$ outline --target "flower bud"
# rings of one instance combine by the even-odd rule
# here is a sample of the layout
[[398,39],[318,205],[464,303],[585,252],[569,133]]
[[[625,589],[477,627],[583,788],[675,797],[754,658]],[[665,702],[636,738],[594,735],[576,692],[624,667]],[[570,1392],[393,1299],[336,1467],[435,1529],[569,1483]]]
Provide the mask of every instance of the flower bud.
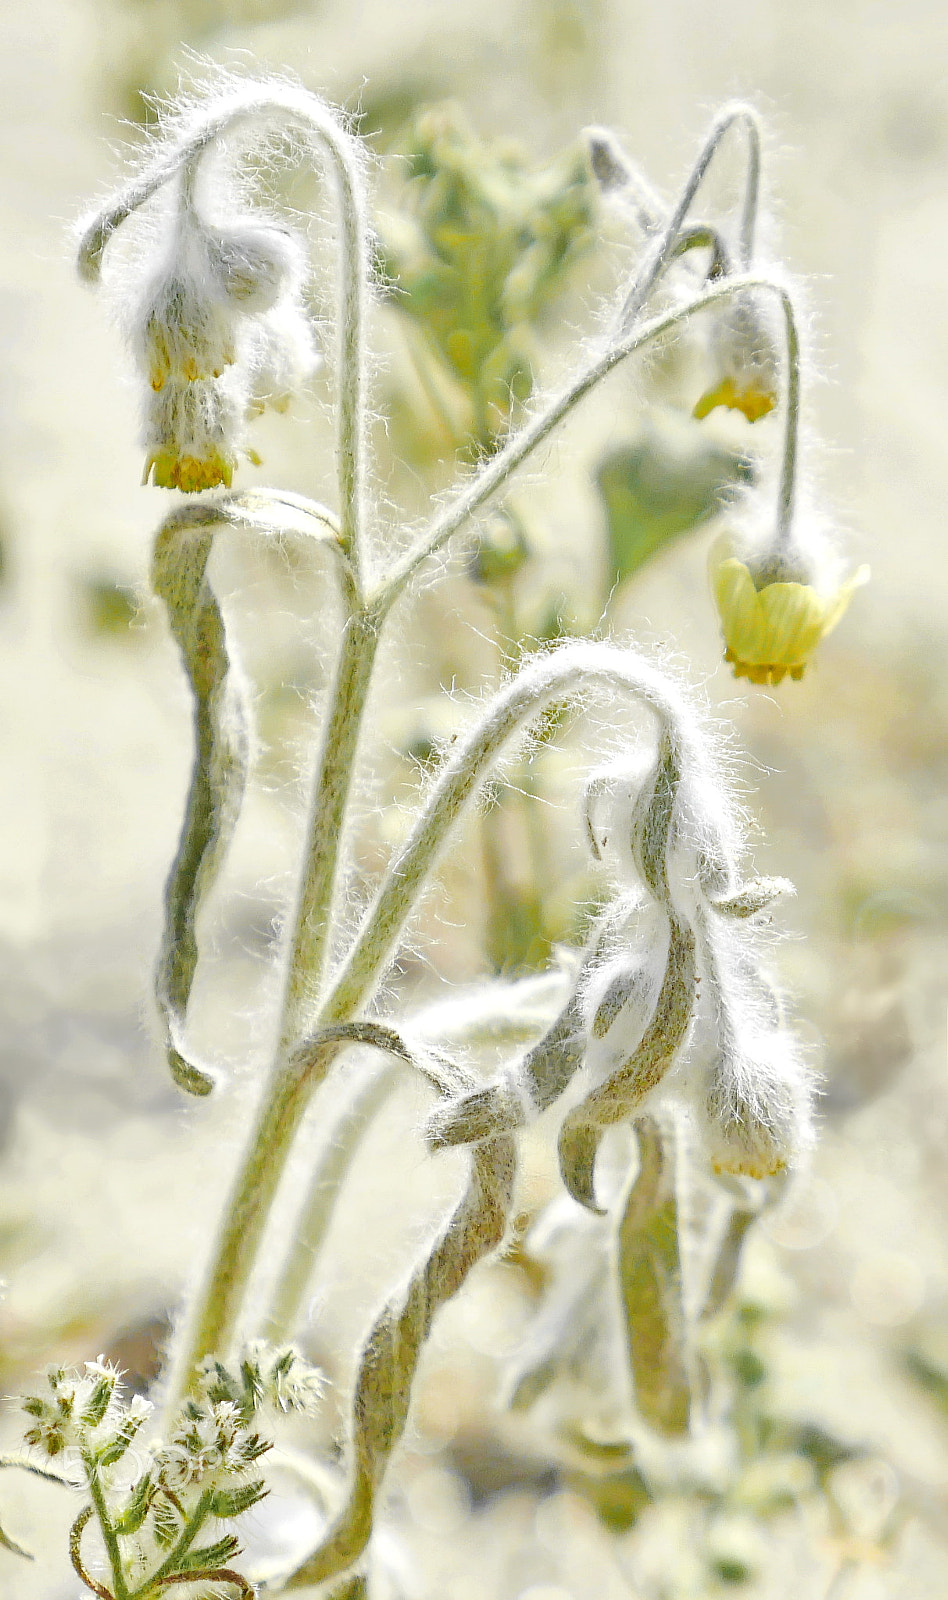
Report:
[[193,492],[230,485],[242,444],[244,422],[270,405],[281,410],[318,364],[310,323],[300,302],[306,264],[301,243],[278,223],[246,216],[221,227],[206,224],[189,201],[182,200],[162,263],[130,305],[127,314],[135,357],[147,380],[143,442],[147,452],[145,481],[152,477],[156,486]]
[[692,415],[701,421],[715,409],[722,406],[742,413],[749,422],[756,422],[775,409],[779,395],[779,385],[776,341],[763,314],[750,294],[743,294],[727,302],[714,324],[710,340],[709,357],[717,376],[695,405]]
[[813,1142],[812,1090],[795,1041],[786,1030],[776,1030],[751,1035],[735,1044],[725,1044],[709,1072],[706,1088],[706,1115],[705,1136],[712,1165],[716,1171],[758,1178],[769,1177],[794,1164]]

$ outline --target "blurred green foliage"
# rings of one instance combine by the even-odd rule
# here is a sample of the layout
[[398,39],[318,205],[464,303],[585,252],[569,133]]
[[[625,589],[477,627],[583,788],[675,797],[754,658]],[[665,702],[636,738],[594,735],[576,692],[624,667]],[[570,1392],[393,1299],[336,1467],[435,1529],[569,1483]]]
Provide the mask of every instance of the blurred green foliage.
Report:
[[494,450],[506,432],[515,406],[530,397],[535,381],[536,348],[534,334],[548,309],[565,288],[574,262],[591,246],[595,188],[582,150],[570,151],[549,167],[534,169],[516,146],[477,139],[456,107],[447,105],[420,112],[402,142],[406,176],[404,213],[383,244],[383,265],[396,287],[396,305],[422,334],[429,356],[441,366],[464,401],[457,445],[476,455]]
[[622,584],[673,540],[692,531],[721,512],[736,489],[750,482],[753,470],[749,458],[712,440],[697,424],[670,413],[642,425],[634,441],[607,454],[598,467],[596,481],[607,515],[607,557],[611,586]]

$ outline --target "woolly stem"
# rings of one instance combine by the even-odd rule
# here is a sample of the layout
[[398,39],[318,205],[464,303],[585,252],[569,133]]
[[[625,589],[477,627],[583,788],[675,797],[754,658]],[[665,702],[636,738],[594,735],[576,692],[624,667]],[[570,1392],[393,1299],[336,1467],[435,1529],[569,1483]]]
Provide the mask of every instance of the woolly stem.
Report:
[[786,290],[778,290],[783,312],[785,332],[786,380],[783,454],[777,504],[776,549],[786,549],[791,542],[796,483],[796,464],[799,433],[801,370],[799,335],[792,301]]
[[307,1028],[313,997],[317,994],[332,924],[332,911],[340,854],[339,847],[353,775],[356,749],[379,637],[377,616],[365,609],[350,616],[344,631],[331,701],[327,716],[321,756],[314,779],[306,829],[307,846],[298,890],[286,970],[281,1026],[281,1048],[292,1046]]
[[274,1344],[291,1339],[302,1319],[302,1311],[315,1260],[327,1236],[344,1180],[358,1142],[367,1126],[395,1086],[396,1078],[390,1067],[384,1066],[371,1072],[357,1087],[335,1124],[324,1135],[324,1145],[309,1177],[307,1192],[290,1232],[292,1241],[271,1297],[270,1308],[263,1329],[264,1337]]
[[659,671],[645,661],[607,645],[575,643],[529,663],[490,702],[482,719],[457,746],[442,770],[409,835],[387,871],[355,941],[322,1007],[322,1020],[327,1023],[349,1015],[365,1002],[387,961],[450,829],[510,738],[540,713],[553,700],[568,698],[596,683],[632,694],[656,712],[677,747],[686,717],[684,707]]
[[679,235],[699,189],[723,139],[734,125],[743,125],[748,142],[748,166],[739,234],[739,266],[746,272],[751,265],[759,200],[761,135],[759,121],[752,107],[740,104],[724,109],[715,120],[682,191],[672,215],[652,249],[624,301],[619,318],[619,333],[627,334],[655,285],[667,269],[676,252]]
[[312,1089],[324,1078],[336,1046],[327,1045],[307,1058],[297,1054],[282,1060],[261,1102],[222,1222],[209,1268],[193,1299],[189,1317],[180,1334],[165,1397],[165,1414],[172,1417],[190,1388],[202,1360],[213,1353],[225,1358],[232,1346],[240,1308],[289,1151],[299,1127]]
[[[537,414],[527,420],[496,455],[488,460],[432,522],[414,550],[407,553],[382,584],[373,599],[380,617],[384,616],[427,559],[443,547],[533,453],[573,409],[597,384],[636,351],[686,323],[692,316],[723,302],[735,295],[752,290],[777,294],[792,311],[788,291],[767,277],[731,276],[707,289],[684,305],[659,315],[618,338],[611,339]],[[788,426],[796,427],[796,416],[791,420],[788,410]]]
[[339,300],[337,370],[337,468],[340,503],[340,540],[351,564],[356,584],[360,584],[366,465],[367,366],[364,325],[371,275],[365,183],[357,144],[334,113],[316,97],[289,84],[275,83],[262,87],[237,81],[215,96],[208,112],[195,124],[182,117],[180,128],[160,144],[153,160],[114,197],[110,205],[88,222],[80,238],[78,260],[81,276],[94,283],[99,277],[105,248],[116,229],[180,171],[191,174],[207,148],[243,121],[282,112],[303,124],[329,158],[335,184],[340,231]]

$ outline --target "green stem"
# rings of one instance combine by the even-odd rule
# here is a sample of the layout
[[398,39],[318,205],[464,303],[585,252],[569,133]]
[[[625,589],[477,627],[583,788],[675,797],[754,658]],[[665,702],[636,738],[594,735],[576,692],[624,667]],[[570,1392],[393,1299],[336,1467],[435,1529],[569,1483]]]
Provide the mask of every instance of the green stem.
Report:
[[110,1518],[100,1480],[97,1465],[89,1458],[83,1455],[83,1464],[85,1469],[90,1495],[100,1527],[110,1566],[115,1593],[115,1600],[130,1600],[130,1594],[124,1576],[122,1559],[117,1535]]
[[[491,457],[436,517],[415,549],[406,554],[374,596],[378,615],[382,618],[426,561],[471,519],[594,387],[634,352],[686,323],[694,315],[722,303],[737,294],[753,290],[775,294],[782,299],[789,319],[793,313],[788,291],[768,278],[741,275],[728,277],[710,287],[684,305],[665,312],[606,344],[548,404],[544,409],[528,419],[495,456]],[[788,406],[788,426],[796,427],[796,414],[792,419]]]
[[299,1323],[308,1286],[312,1278],[314,1262],[327,1236],[345,1176],[351,1163],[354,1148],[367,1125],[395,1086],[396,1077],[388,1064],[371,1071],[357,1088],[336,1122],[324,1135],[323,1147],[310,1175],[307,1193],[291,1231],[292,1241],[271,1298],[270,1308],[264,1327],[264,1336],[274,1344],[293,1337]]
[[311,1093],[326,1075],[335,1048],[327,1047],[309,1068],[295,1057],[282,1059],[264,1095],[225,1212],[211,1265],[197,1296],[170,1379],[166,1401],[167,1414],[172,1414],[189,1390],[202,1360],[210,1354],[227,1355],[232,1344],[242,1301],[260,1246],[269,1214],[288,1157]]
[[210,1508],[211,1494],[204,1494],[200,1498],[194,1511],[186,1523],[172,1550],[152,1575],[131,1595],[130,1600],[139,1600],[158,1584],[179,1565],[181,1559],[191,1547],[207,1518]]
[[651,707],[665,724],[678,726],[679,714],[666,683],[643,661],[629,660],[627,653],[593,643],[569,645],[531,662],[492,699],[484,716],[446,762],[406,841],[390,864],[355,941],[322,1007],[321,1022],[328,1024],[348,1017],[367,1000],[388,960],[448,834],[509,739],[554,700],[568,699],[580,689],[597,683],[628,692]]
[[777,289],[782,304],[786,342],[786,383],[784,425],[784,445],[777,503],[776,547],[785,549],[791,543],[796,483],[796,467],[799,432],[801,372],[799,335],[792,301],[788,291]]
[[314,781],[307,827],[307,846],[295,909],[282,1010],[281,1045],[288,1048],[306,1032],[313,996],[318,993],[332,922],[332,908],[340,852],[339,847],[352,780],[356,749],[379,637],[379,622],[373,612],[365,609],[350,616],[345,627],[320,760]]
[[748,140],[748,168],[739,234],[739,263],[742,270],[748,270],[752,261],[759,197],[760,169],[760,126],[755,112],[747,105],[737,105],[725,109],[714,122],[669,220],[628,292],[619,317],[619,330],[623,335],[629,331],[651,292],[674,258],[680,233],[699,189],[724,137],[737,124],[743,125]]

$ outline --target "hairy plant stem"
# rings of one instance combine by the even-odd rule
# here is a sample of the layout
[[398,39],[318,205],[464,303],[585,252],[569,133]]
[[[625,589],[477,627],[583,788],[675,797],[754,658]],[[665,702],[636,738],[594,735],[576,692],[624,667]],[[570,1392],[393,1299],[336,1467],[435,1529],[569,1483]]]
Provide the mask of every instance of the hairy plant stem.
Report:
[[748,105],[726,107],[715,121],[687,180],[673,212],[628,292],[621,309],[618,324],[621,335],[628,333],[653,289],[676,255],[681,232],[696,195],[724,137],[736,124],[744,127],[748,144],[748,166],[739,235],[739,264],[742,271],[748,271],[752,262],[759,198],[760,176],[760,125],[755,112]]
[[[680,306],[667,311],[605,343],[587,364],[507,441],[503,448],[483,465],[435,518],[413,551],[407,552],[383,581],[373,597],[379,617],[384,616],[423,565],[486,504],[570,412],[597,384],[632,354],[688,322],[694,316],[748,290],[778,295],[784,303],[786,316],[794,316],[788,291],[769,278],[744,274],[727,277]],[[788,406],[788,427],[792,423]]]
[[784,422],[784,447],[777,501],[776,548],[785,548],[791,543],[796,484],[796,464],[799,433],[800,399],[800,374],[801,368],[799,336],[792,299],[786,290],[777,289],[781,302],[786,336],[786,382]]
[[378,613],[368,608],[353,612],[345,625],[332,696],[325,727],[321,756],[314,781],[307,826],[307,840],[288,956],[280,1028],[280,1049],[289,1048],[308,1030],[309,1013],[319,989],[332,923],[333,898],[340,855],[339,847],[354,770],[356,750],[379,639]]
[[646,689],[643,663],[630,677],[607,649],[610,665],[578,667],[577,654],[596,656],[602,647],[570,646],[525,669],[500,695],[488,715],[448,763],[407,840],[395,858],[349,952],[317,1008],[313,1001],[324,960],[342,831],[360,725],[382,622],[419,567],[465,524],[597,383],[637,349],[735,294],[755,290],[778,294],[787,306],[787,292],[767,278],[734,277],[710,288],[687,304],[652,320],[602,352],[489,461],[434,521],[416,551],[405,558],[362,610],[347,622],[314,792],[309,839],[287,972],[280,1051],[233,1188],[208,1275],[199,1293],[171,1399],[187,1388],[201,1359],[212,1353],[227,1355],[264,1228],[308,1100],[328,1071],[333,1051],[326,1050],[320,1069],[301,1076],[286,1053],[306,1031],[349,1021],[371,994],[451,826],[508,737],[547,702],[592,679],[627,688],[659,708],[667,702],[657,674]]
[[129,1600],[129,1591],[124,1576],[122,1559],[117,1536],[110,1517],[99,1477],[97,1464],[84,1456],[83,1461],[90,1495],[99,1524],[111,1571],[115,1600]]
[[343,1183],[357,1143],[367,1125],[395,1087],[396,1075],[388,1064],[372,1071],[358,1084],[334,1125],[325,1134],[321,1152],[309,1176],[306,1193],[291,1232],[291,1242],[271,1297],[269,1310],[263,1325],[263,1335],[274,1344],[293,1338],[301,1319],[314,1262],[328,1232]]

